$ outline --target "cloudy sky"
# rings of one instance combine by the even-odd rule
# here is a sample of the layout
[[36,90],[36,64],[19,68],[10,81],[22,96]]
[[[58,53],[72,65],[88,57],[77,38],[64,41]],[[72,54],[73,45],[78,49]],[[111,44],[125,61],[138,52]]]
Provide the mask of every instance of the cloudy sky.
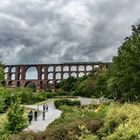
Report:
[[0,0],[0,54],[2,54],[2,58],[5,64],[14,64],[25,63],[29,64],[34,63],[58,63],[75,61],[110,61],[115,54],[117,53],[117,49],[121,44],[126,36],[128,36],[131,32],[131,25],[136,24],[140,21],[140,0]]

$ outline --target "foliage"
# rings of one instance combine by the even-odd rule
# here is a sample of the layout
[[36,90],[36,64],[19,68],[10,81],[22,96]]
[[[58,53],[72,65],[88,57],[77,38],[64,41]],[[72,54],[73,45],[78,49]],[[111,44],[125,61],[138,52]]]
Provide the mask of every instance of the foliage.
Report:
[[55,100],[54,103],[55,107],[58,108],[63,105],[74,106],[79,106],[81,104],[79,100],[75,100],[63,99],[58,99],[60,100]]
[[117,140],[118,138],[118,136],[120,140],[129,140],[133,139],[138,140],[140,139],[140,110],[139,112],[140,105],[130,104],[123,104],[125,105],[118,104],[114,104],[110,106],[110,108],[107,113],[105,117],[104,125],[100,131],[100,133],[99,135],[103,138],[107,140]]
[[[4,63],[3,65],[0,59],[0,81],[4,80]],[[0,84],[1,86],[1,81]]]
[[96,83],[96,93],[105,95],[106,97],[113,98],[115,99],[123,102],[128,101],[130,102],[135,101],[140,101],[140,56],[140,24],[136,26],[132,26],[132,35],[131,35],[125,39],[124,43],[122,45],[118,50],[118,54],[117,56],[113,58],[113,61],[110,65],[106,73],[104,73],[101,75],[99,77]]
[[30,104],[34,101],[32,101],[33,97],[33,93],[31,89],[29,88],[16,88],[14,92],[15,93],[15,97],[16,95],[19,99],[20,97],[21,103],[22,104]]
[[9,90],[3,87],[0,87],[0,113],[2,113],[6,111],[7,109],[15,99],[16,98],[13,93]]
[[65,80],[61,81],[63,82],[58,83],[56,87],[59,88],[60,88],[65,91],[69,92],[73,90],[74,90],[74,86],[77,80],[77,79],[71,76]]
[[[99,126],[99,120],[103,118],[104,114],[102,114],[102,111],[97,114],[101,114],[99,115],[97,115],[94,111],[97,106],[91,105],[88,106],[83,106],[79,107],[73,106],[62,106],[59,108],[63,111],[61,117],[56,120],[51,124],[49,125],[45,131],[36,133],[37,132],[23,132],[17,135],[10,136],[9,140],[23,140],[21,139],[28,140],[29,137],[31,139],[29,140],[34,140],[34,139],[38,140],[42,140],[46,139],[51,140],[78,140],[86,137],[86,136],[91,134],[90,129],[89,131],[87,127],[90,122],[93,122],[94,119],[98,121],[96,126]],[[99,119],[96,118],[98,117]]]
[[11,134],[20,132],[25,128],[27,127],[27,120],[24,115],[24,108],[20,106],[20,103],[18,99],[17,101],[16,101],[13,103],[11,105],[8,110],[7,115],[7,120],[4,122],[2,130],[2,134]]

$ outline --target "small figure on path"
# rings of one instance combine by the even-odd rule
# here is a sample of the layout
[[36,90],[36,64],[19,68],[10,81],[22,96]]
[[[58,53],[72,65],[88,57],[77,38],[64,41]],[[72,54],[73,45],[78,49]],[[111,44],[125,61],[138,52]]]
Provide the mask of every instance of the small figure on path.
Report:
[[46,103],[46,111],[48,111],[48,105]]
[[45,111],[46,107],[47,106],[43,105],[43,113]]
[[43,111],[42,118],[42,120],[45,120],[45,111]]
[[28,114],[28,119],[30,125],[33,118],[33,114],[32,109]]
[[37,116],[38,112],[36,110],[34,113],[34,120],[37,121]]

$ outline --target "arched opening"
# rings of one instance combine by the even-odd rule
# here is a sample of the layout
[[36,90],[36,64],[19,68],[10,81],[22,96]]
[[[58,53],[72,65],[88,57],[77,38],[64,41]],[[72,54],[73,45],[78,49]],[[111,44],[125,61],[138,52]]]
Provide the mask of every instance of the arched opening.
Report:
[[8,86],[11,86],[12,85],[12,81],[9,81],[8,84]]
[[69,77],[69,73],[64,73],[63,75],[63,79],[67,79]]
[[76,66],[72,66],[71,69],[71,71],[77,71],[77,67]]
[[87,67],[86,65],[86,71],[91,71],[93,69],[92,66],[88,65]]
[[54,69],[53,66],[49,66],[48,68],[48,72],[53,72]]
[[19,72],[22,72],[22,68],[19,68]]
[[48,75],[48,79],[53,79],[53,73],[49,73]]
[[38,79],[38,72],[36,68],[37,67],[29,67],[26,71],[26,77],[27,81],[29,79]]
[[85,76],[85,73],[81,72],[77,75],[80,77]]
[[8,73],[8,67],[5,67],[4,70],[5,73]]
[[99,67],[99,65],[94,65],[94,69],[98,69]]
[[59,66],[58,65],[55,69],[56,72],[61,72],[61,67]]
[[66,71],[69,71],[69,67],[68,66],[64,66],[63,69],[64,73]]
[[55,78],[56,79],[61,79],[61,73],[56,73]]
[[56,80],[55,84],[56,83],[57,84],[61,82],[60,80]]
[[75,77],[76,79],[77,77],[77,73],[73,72],[72,74],[71,72],[71,76]]
[[78,71],[84,71],[84,66],[79,66],[78,69]]
[[59,85],[60,81],[61,80],[56,80],[55,82],[55,86],[58,90],[60,87]]
[[47,83],[47,88],[50,92],[53,87],[53,81],[51,80],[50,79]]
[[20,81],[17,82],[17,87],[20,87]]
[[91,72],[87,72],[86,75],[89,75],[90,73]]
[[21,74],[19,74],[19,80],[21,80]]
[[41,76],[41,79],[44,80],[45,79],[44,74],[44,72]]
[[40,89],[44,89],[44,85],[43,81],[40,81]]
[[4,88],[6,85],[6,81],[2,81],[1,83]]
[[12,73],[15,73],[16,72],[16,68],[14,67],[12,67],[11,70]]
[[45,68],[42,68],[42,72],[45,72]]
[[8,78],[8,74],[6,72],[4,75],[4,79],[7,80]]
[[11,80],[15,80],[15,73],[14,73],[12,74],[11,75]]
[[25,87],[32,89],[33,92],[36,92],[36,84],[34,82],[30,81],[29,81],[25,83]]

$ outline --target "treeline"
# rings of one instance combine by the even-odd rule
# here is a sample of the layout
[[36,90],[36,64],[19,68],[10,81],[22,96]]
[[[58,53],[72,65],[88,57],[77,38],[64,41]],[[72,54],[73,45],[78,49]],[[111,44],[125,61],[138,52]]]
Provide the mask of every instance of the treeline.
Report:
[[37,94],[33,92],[30,88],[20,88],[12,89],[8,89],[4,87],[0,87],[0,113],[2,113],[6,112],[10,105],[18,99],[19,101],[20,99],[20,103],[23,104],[32,104],[38,102],[43,101],[47,99],[48,94],[47,94],[43,92],[37,93]]
[[107,69],[103,69],[99,68],[93,71],[87,76],[81,77],[82,78],[77,78],[71,77],[58,84],[56,88],[61,89],[69,94],[74,95],[92,97],[90,96],[100,97],[102,96],[124,102],[127,101],[131,101],[129,102],[136,101],[140,101],[140,23],[139,25],[133,26],[132,27],[132,34],[128,37],[126,37],[123,44],[119,47],[117,55],[112,59],[112,63],[108,64],[108,65]]

